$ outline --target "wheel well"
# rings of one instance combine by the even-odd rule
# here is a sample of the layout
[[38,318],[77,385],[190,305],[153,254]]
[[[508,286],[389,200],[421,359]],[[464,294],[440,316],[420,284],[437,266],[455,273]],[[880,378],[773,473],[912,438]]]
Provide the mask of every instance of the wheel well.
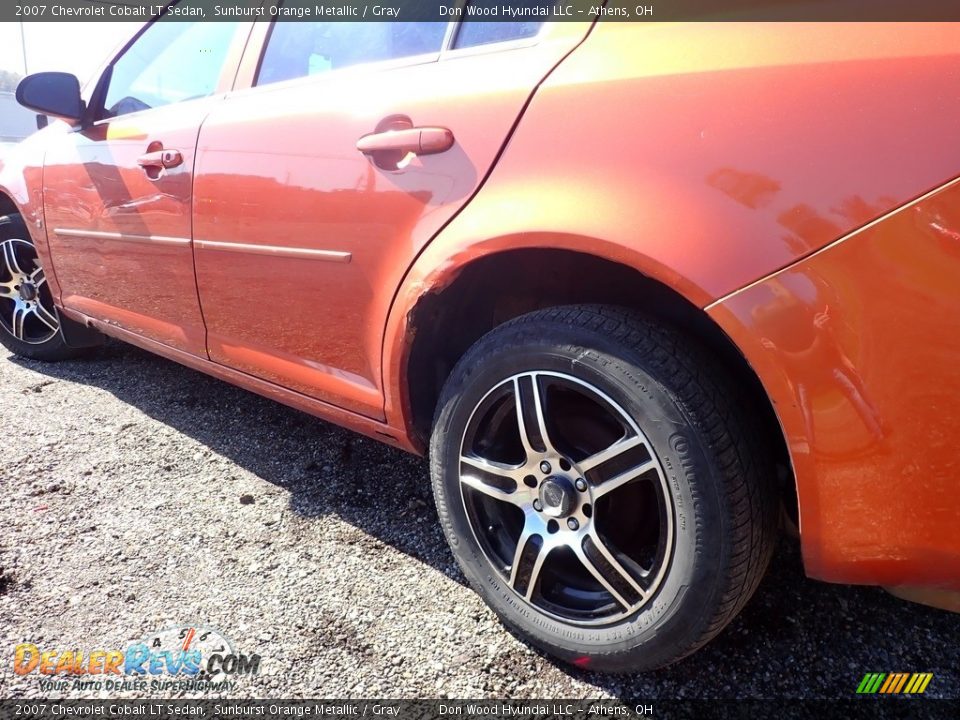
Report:
[[741,352],[708,315],[673,290],[627,266],[587,254],[557,249],[520,249],[491,255],[471,263],[445,289],[422,297],[408,318],[413,335],[409,358],[407,378],[414,428],[419,440],[426,446],[440,392],[453,367],[473,343],[498,325],[533,310],[560,305],[588,303],[611,304],[638,310],[680,329],[704,345],[744,391],[744,397],[770,436],[764,439],[775,455],[785,510],[796,520],[796,490],[789,456],[780,425],[765,389]]
[[19,209],[18,208],[11,198],[9,198],[5,193],[0,192],[0,216],[4,216],[18,213]]

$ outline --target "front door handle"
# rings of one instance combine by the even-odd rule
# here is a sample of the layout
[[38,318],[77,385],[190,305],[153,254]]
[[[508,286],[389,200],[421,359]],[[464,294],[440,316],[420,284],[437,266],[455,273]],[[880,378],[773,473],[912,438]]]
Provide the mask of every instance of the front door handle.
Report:
[[356,146],[359,151],[367,155],[373,155],[377,153],[413,153],[419,155],[437,154],[449,150],[454,144],[454,135],[449,129],[441,127],[410,127],[399,129],[393,129],[366,135],[358,140]]
[[183,160],[182,154],[177,150],[167,150],[161,149],[141,155],[137,160],[138,165],[145,169],[168,169],[176,167],[182,164]]

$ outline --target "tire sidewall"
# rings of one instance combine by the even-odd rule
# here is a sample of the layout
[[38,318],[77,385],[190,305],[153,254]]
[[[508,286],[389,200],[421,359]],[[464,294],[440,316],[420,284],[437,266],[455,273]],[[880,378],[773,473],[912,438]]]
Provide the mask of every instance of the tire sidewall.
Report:
[[[440,403],[431,445],[431,462],[439,513],[447,537],[469,581],[508,625],[532,637],[535,643],[567,661],[615,670],[661,665],[676,659],[677,648],[687,646],[704,633],[720,592],[718,569],[725,563],[723,499],[710,457],[710,448],[694,417],[658,375],[656,358],[625,346],[600,333],[562,323],[505,326],[492,343],[482,340],[464,356],[452,375]],[[569,625],[537,611],[518,597],[488,562],[472,532],[460,494],[458,457],[464,428],[474,408],[489,390],[513,375],[534,370],[563,372],[601,389],[623,407],[647,436],[662,466],[674,507],[674,542],[667,572],[654,596],[633,615],[609,626],[589,627]],[[643,647],[643,659],[637,660],[636,649]]]

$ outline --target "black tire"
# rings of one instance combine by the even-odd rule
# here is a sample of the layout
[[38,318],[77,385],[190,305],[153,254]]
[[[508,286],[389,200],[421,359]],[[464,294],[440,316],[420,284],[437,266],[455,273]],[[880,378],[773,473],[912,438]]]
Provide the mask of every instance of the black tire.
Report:
[[[61,321],[42,271],[29,233],[20,215],[13,214],[0,217],[0,343],[15,355],[41,361],[60,361],[74,358],[84,353],[83,349],[68,346],[61,330]],[[18,278],[28,274],[37,283],[31,283],[31,293],[37,293],[29,299],[31,311],[24,313],[26,306],[17,288]]]
[[[446,382],[437,408],[430,447],[432,480],[438,511],[447,539],[467,579],[507,626],[547,653],[579,667],[612,672],[644,671],[670,665],[698,649],[719,633],[748,601],[767,568],[775,543],[778,513],[773,460],[759,443],[760,433],[748,427],[750,414],[738,406],[736,389],[700,348],[681,333],[627,310],[603,306],[567,306],[533,312],[500,326],[478,341],[460,360]],[[630,584],[593,551],[594,575],[581,576],[565,566],[573,557],[567,547],[547,555],[537,576],[519,583],[547,541],[527,543],[506,567],[502,558],[512,557],[506,529],[517,512],[497,510],[507,504],[487,495],[503,478],[484,474],[480,492],[473,465],[461,465],[461,447],[467,455],[477,446],[505,448],[501,436],[512,421],[495,403],[527,404],[521,387],[536,388],[544,410],[546,436],[563,435],[562,423],[575,426],[596,409],[571,404],[574,391],[562,387],[575,379],[601,391],[633,419],[660,468],[639,477],[661,496],[660,529],[646,541],[664,549],[659,581],[635,610],[603,588],[613,588],[626,599]],[[595,502],[595,521],[597,537],[610,538],[609,526],[625,538],[640,532],[613,522],[602,530],[601,504],[629,526],[640,524],[641,508],[621,499],[623,486]],[[516,484],[497,485],[510,494],[524,492],[535,497],[544,511],[561,512],[557,493],[543,495],[550,482],[580,501],[572,489],[550,476],[528,492]],[[609,597],[622,615],[605,624],[599,605],[574,606],[592,576],[596,582],[590,598]],[[636,580],[645,565],[611,542],[607,549]],[[537,594],[548,611],[527,601],[510,586],[512,566],[517,565],[514,580],[521,592]],[[510,378],[518,378],[502,400],[491,401]],[[553,419],[551,408],[559,415],[566,401],[569,419]],[[522,531],[529,528],[530,507],[523,511]],[[523,456],[539,441],[529,434]],[[571,540],[586,552],[593,541]],[[674,535],[672,544],[665,542],[664,527]],[[567,429],[567,447],[578,443]],[[646,524],[653,517],[645,504],[643,511]],[[589,483],[591,494],[605,480]],[[573,477],[581,472],[572,455]],[[589,485],[576,479],[577,491]],[[507,427],[499,435],[488,428]]]

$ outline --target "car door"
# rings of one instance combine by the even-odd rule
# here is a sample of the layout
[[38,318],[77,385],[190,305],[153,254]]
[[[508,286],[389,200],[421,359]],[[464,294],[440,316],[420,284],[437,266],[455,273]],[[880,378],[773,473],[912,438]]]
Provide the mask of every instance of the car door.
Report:
[[[91,101],[94,122],[52,140],[45,158],[43,186],[47,232],[63,306],[181,350],[205,356],[205,335],[196,289],[191,241],[191,213],[193,168],[197,136],[204,117],[233,81],[249,23],[187,21],[165,17],[145,27],[107,69]],[[200,6],[199,0],[181,0],[177,6]]]
[[212,360],[371,417],[382,418],[381,349],[385,321],[392,298],[405,272],[419,251],[474,193],[492,165],[535,86],[587,33],[587,23],[420,23],[282,22],[255,30],[240,75],[251,87],[235,92],[210,112],[199,137],[195,177],[194,236],[198,285],[208,332],[208,353]]

